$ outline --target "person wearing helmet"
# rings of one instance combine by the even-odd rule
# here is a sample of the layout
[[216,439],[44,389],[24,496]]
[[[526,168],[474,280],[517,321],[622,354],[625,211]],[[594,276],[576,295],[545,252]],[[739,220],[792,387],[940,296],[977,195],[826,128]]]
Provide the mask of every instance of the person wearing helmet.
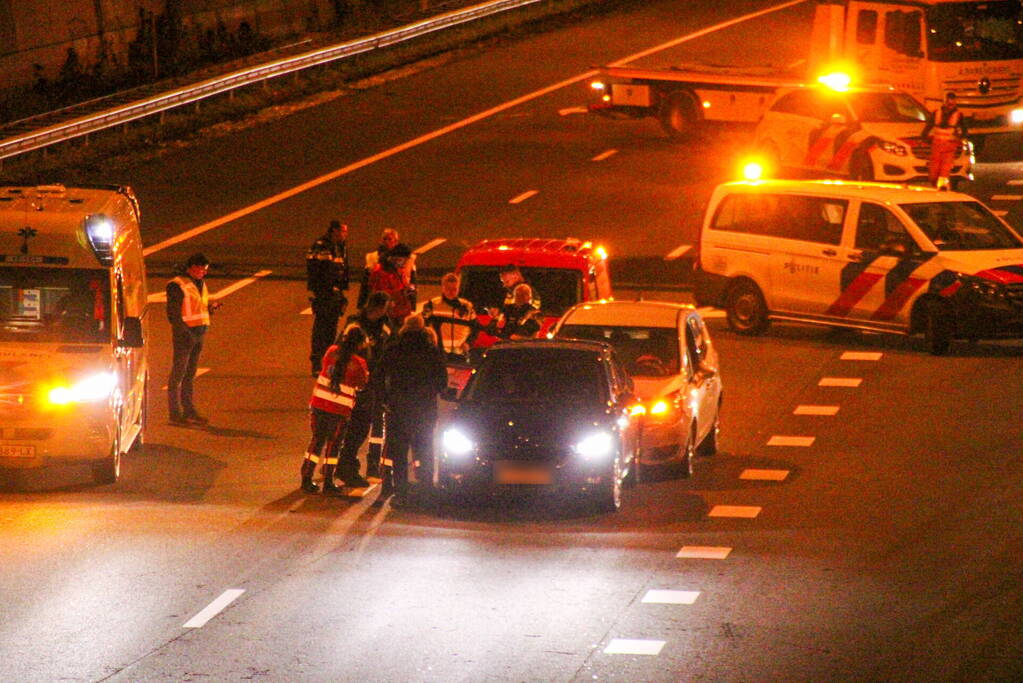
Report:
[[929,180],[934,187],[945,190],[949,189],[951,169],[955,160],[959,154],[967,133],[965,120],[957,105],[955,92],[948,92],[943,104],[931,113],[922,133],[923,138],[931,138],[931,153],[929,163]]
[[390,313],[394,329],[398,329],[405,318],[416,309],[416,289],[411,280],[407,267],[412,255],[411,249],[405,243],[399,243],[387,252],[386,258],[375,267],[369,278],[369,292],[383,292],[389,295],[392,302]]

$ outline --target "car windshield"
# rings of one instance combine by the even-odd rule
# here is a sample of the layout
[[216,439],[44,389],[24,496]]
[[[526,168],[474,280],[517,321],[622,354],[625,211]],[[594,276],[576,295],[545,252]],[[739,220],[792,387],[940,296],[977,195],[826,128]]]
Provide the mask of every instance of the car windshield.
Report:
[[558,332],[559,337],[591,340],[608,342],[613,346],[618,357],[628,373],[635,377],[661,377],[679,374],[679,341],[677,329],[658,327],[635,327],[592,325],[575,325],[569,324],[561,327]]
[[598,354],[594,351],[569,349],[539,349],[535,348],[505,349],[487,355],[466,390],[465,400],[488,402],[583,402],[597,400],[602,402],[606,400],[607,388]]
[[848,101],[858,120],[862,122],[889,123],[913,123],[926,121],[927,113],[914,98],[904,93],[866,92],[852,93]]
[[[524,279],[535,291],[542,303],[543,312],[548,315],[559,316],[566,310],[582,300],[582,284],[581,273],[575,270],[556,268],[543,268],[523,266],[519,268]],[[500,279],[498,266],[468,266],[461,269],[461,296],[472,302],[477,311],[483,312],[490,308],[500,308],[504,301],[504,289]]]
[[0,269],[0,341],[16,341],[50,343],[105,343],[110,341],[109,277],[107,271],[60,268],[7,267]]
[[944,2],[933,5],[926,10],[928,53],[929,58],[936,61],[970,61],[1016,59],[1023,57],[1023,14],[1019,0],[994,0],[990,2]]
[[908,214],[940,251],[959,251],[1013,249],[1023,248],[1023,240],[991,214],[987,208],[975,201],[953,202],[902,204],[901,208]]

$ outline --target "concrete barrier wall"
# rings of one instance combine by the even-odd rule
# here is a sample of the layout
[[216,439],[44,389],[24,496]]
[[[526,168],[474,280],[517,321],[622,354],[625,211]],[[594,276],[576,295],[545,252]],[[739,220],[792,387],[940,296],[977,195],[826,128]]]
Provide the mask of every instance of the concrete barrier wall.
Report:
[[[140,9],[154,19],[167,14],[169,4],[179,13],[184,34],[180,42],[182,50],[199,52],[201,41],[210,30],[216,34],[219,24],[228,35],[236,35],[243,21],[257,34],[273,38],[325,29],[335,21],[338,7],[349,8],[375,4],[373,0],[209,0],[0,0],[0,71],[3,75],[1,89],[31,84],[39,77],[55,80],[67,59],[69,48],[73,48],[84,70],[91,70],[105,50],[109,66],[115,69],[127,66],[129,46],[142,31],[153,27],[140,27]],[[404,0],[410,8],[416,6],[414,0]]]

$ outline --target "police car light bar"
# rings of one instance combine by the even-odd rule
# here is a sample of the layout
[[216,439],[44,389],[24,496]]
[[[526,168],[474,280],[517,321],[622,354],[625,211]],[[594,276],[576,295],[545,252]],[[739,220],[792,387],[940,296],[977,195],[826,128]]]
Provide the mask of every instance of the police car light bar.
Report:
[[844,92],[848,90],[851,84],[852,80],[849,74],[842,72],[832,72],[818,77],[818,82],[837,92]]
[[113,264],[112,244],[114,236],[114,226],[112,222],[107,216],[100,214],[87,216],[85,220],[85,231],[91,247],[99,262],[106,267]]

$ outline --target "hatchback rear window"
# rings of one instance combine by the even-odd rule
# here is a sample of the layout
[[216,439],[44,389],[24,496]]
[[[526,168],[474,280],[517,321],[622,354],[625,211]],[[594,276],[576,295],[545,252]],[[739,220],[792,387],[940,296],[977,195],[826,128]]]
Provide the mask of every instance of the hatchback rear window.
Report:
[[618,357],[628,373],[633,376],[648,377],[668,376],[679,374],[679,340],[676,328],[634,327],[591,325],[577,325],[567,324],[558,331],[558,337],[608,342],[613,346]]
[[602,402],[607,400],[607,381],[599,355],[595,352],[580,350],[547,350],[531,348],[527,349],[506,349],[488,354],[466,391],[466,401],[545,401]]

